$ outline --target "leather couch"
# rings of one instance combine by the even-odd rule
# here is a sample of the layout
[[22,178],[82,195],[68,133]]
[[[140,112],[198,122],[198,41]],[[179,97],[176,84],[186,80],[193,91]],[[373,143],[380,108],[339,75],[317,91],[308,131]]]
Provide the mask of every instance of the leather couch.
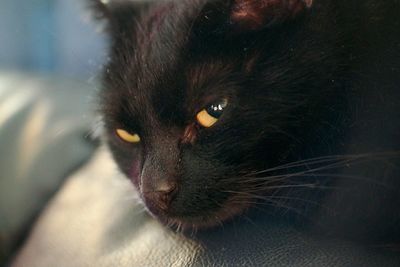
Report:
[[0,248],[3,255],[2,263],[14,266],[234,266],[400,266],[400,255],[372,247],[367,247],[337,238],[326,238],[304,231],[292,224],[290,220],[272,220],[267,216],[254,220],[250,218],[239,219],[220,228],[196,233],[176,233],[165,228],[150,217],[139,203],[132,187],[121,175],[113,162],[107,149],[93,141],[89,134],[96,120],[94,114],[95,98],[89,96],[94,94],[96,86],[64,79],[6,72],[0,74]]

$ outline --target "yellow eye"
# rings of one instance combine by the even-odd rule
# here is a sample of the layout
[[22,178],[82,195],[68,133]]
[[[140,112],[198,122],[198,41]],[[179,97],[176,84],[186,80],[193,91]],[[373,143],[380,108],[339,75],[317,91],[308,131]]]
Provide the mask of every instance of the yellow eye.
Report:
[[128,132],[125,130],[121,129],[117,129],[116,132],[119,137],[123,140],[129,143],[139,143],[141,140],[140,136],[137,134],[132,134]]
[[196,117],[199,124],[206,128],[209,128],[213,126],[219,119],[222,115],[228,103],[227,99],[223,99],[209,106],[198,113]]
[[208,113],[206,109],[203,109],[202,111],[197,114],[197,121],[204,127],[208,128],[214,125],[218,120],[217,118],[213,117]]

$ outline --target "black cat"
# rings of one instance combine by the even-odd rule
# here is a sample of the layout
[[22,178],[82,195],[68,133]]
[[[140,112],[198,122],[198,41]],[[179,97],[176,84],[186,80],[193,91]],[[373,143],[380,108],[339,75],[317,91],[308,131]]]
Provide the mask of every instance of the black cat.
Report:
[[[400,145],[400,1],[330,0],[187,0],[144,2],[115,0],[105,4],[99,0],[92,0],[97,16],[105,19],[111,40],[110,62],[106,66],[101,101],[107,141],[120,168],[134,184],[150,213],[166,224],[186,228],[211,227],[251,209],[283,211],[316,224],[327,233],[338,233],[358,239],[399,241],[400,231],[400,177],[398,168]],[[272,216],[283,214],[275,211]]]

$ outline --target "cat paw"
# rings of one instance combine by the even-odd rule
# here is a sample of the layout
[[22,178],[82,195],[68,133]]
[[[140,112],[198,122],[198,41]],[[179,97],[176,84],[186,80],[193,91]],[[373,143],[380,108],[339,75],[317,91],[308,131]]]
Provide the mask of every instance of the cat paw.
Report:
[[242,29],[255,30],[290,19],[292,19],[301,14],[303,11],[312,6],[313,0],[235,0],[232,8],[231,17],[231,21]]

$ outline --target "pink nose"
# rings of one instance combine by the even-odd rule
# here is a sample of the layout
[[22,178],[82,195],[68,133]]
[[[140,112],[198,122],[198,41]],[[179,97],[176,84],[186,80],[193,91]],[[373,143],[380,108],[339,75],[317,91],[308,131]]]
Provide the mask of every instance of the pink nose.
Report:
[[166,211],[169,209],[171,202],[174,198],[177,192],[177,188],[176,184],[172,183],[167,183],[169,184],[163,184],[155,188],[154,191],[151,191],[144,194],[146,199],[151,202],[151,204],[155,206],[155,208],[162,209],[160,210]]

